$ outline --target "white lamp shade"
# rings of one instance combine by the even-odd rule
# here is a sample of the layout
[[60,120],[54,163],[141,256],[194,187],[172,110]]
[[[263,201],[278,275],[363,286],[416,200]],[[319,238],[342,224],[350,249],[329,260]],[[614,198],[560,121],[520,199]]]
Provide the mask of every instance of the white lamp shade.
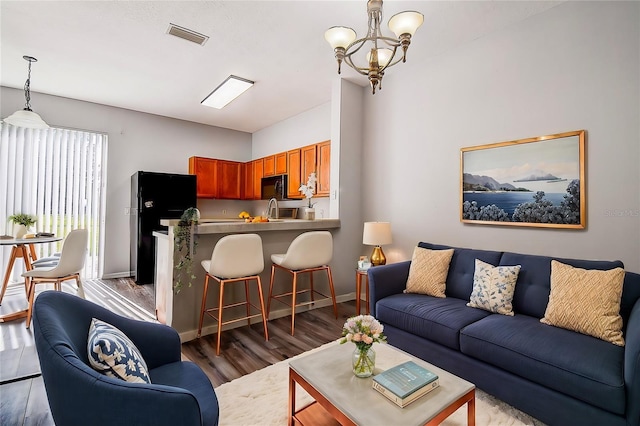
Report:
[[404,11],[406,12],[401,12],[391,17],[388,23],[390,29],[398,38],[403,34],[409,34],[413,36],[415,32],[422,24],[424,20],[424,16],[420,13],[415,11]]
[[19,127],[35,129],[48,129],[50,126],[45,122],[42,119],[38,114],[30,110],[26,110],[22,109],[24,110],[19,110],[3,120],[4,123]]
[[368,245],[383,245],[392,243],[391,226],[389,222],[365,222],[364,225],[363,240],[363,244]]
[[[377,48],[378,54],[378,63],[380,67],[383,67],[387,65],[392,58],[394,52],[390,49],[384,48],[379,48],[378,50]],[[368,52],[366,58],[367,58],[367,62],[370,63],[371,52]]]
[[336,26],[328,29],[325,33],[325,39],[331,46],[334,49],[341,47],[346,49],[356,38],[356,34],[354,30],[347,27]]

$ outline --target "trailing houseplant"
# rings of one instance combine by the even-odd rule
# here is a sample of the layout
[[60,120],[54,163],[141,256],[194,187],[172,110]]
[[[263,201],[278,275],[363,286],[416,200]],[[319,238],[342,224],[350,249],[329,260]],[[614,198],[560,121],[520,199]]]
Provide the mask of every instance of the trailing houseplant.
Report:
[[183,286],[183,282],[187,282],[190,288],[192,284],[192,280],[196,278],[193,272],[193,261],[196,251],[197,241],[195,233],[195,229],[200,218],[200,211],[196,208],[188,208],[182,215],[177,226],[174,227],[174,240],[176,253],[181,256],[175,267],[176,271],[176,279],[174,287],[175,292],[179,293]]

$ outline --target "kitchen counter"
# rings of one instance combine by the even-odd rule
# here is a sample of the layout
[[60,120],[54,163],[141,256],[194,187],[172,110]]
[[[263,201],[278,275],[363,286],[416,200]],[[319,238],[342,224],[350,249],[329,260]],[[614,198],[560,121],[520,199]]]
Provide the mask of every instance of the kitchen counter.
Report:
[[[195,232],[198,237],[193,262],[193,272],[192,286],[185,285],[177,295],[173,290],[176,279],[174,265],[180,261],[181,254],[175,252],[174,230],[179,220],[161,220],[161,225],[169,227],[166,233],[157,231],[152,234],[156,237],[156,265],[155,274],[156,314],[159,321],[175,328],[180,334],[182,342],[195,338],[199,317],[205,272],[201,265],[201,261],[210,259],[213,249],[220,238],[230,234],[245,233],[258,233],[263,241],[264,271],[260,274],[264,291],[268,293],[270,273],[271,255],[277,253],[285,253],[293,239],[303,232],[315,230],[327,230],[333,233],[339,232],[340,219],[305,220],[301,219],[277,219],[266,222],[248,223],[238,218],[209,218],[200,220]],[[285,274],[279,274],[276,279],[275,286],[280,293],[291,286],[291,278]],[[228,296],[230,301],[245,299],[245,293],[242,286],[231,287]],[[208,306],[215,306],[218,299],[218,288],[213,286],[209,288]],[[206,320],[202,335],[213,333],[216,329],[211,321]],[[320,273],[315,283],[321,288],[327,286],[326,279]],[[282,315],[290,314],[290,307],[276,305],[273,310],[282,309]],[[271,318],[281,315],[275,310]],[[257,295],[251,288],[255,303]],[[261,295],[266,303],[267,294]]]
[[[272,219],[268,222],[247,223],[242,219],[232,219],[201,219],[199,224],[196,229],[195,233],[200,235],[207,234],[241,233],[254,232],[277,231],[300,230],[302,231],[309,230],[335,229],[340,227],[340,219],[322,219],[314,220],[292,219]],[[180,220],[161,220],[161,225],[166,226],[176,226]]]

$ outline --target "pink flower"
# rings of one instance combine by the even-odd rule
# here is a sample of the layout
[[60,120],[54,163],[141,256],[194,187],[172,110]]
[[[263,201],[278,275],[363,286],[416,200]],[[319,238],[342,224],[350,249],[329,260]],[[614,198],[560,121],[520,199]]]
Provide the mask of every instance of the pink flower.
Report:
[[366,334],[363,338],[364,343],[368,344],[372,344],[373,342],[373,338],[367,335]]
[[357,333],[353,335],[353,339],[351,339],[355,342],[360,342],[362,339],[362,335],[361,333]]

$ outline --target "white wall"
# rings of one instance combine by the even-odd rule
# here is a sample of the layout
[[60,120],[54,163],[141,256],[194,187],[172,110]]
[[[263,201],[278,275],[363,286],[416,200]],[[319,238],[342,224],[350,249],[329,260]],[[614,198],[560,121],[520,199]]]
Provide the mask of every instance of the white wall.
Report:
[[[130,176],[139,170],[173,173],[188,173],[188,157],[196,155],[239,161],[251,160],[251,134],[143,113],[60,97],[32,93],[31,107],[51,126],[75,128],[106,133],[109,137],[108,148],[106,236],[104,273],[108,276],[120,275],[129,276],[129,216],[125,215],[124,209],[130,205]],[[0,116],[5,117],[24,105],[24,91],[2,87],[1,92]]]
[[[390,69],[385,76],[384,91],[365,98],[365,136],[363,194],[364,220],[383,218],[392,222],[394,242],[385,252],[391,261],[409,258],[418,240],[461,246],[590,259],[621,259],[629,271],[640,272],[640,2],[566,2],[541,14],[422,63],[408,62]],[[569,131],[587,129],[586,170],[587,202],[587,230],[562,230],[461,224],[459,220],[460,148]],[[409,50],[420,49],[418,38]]]

